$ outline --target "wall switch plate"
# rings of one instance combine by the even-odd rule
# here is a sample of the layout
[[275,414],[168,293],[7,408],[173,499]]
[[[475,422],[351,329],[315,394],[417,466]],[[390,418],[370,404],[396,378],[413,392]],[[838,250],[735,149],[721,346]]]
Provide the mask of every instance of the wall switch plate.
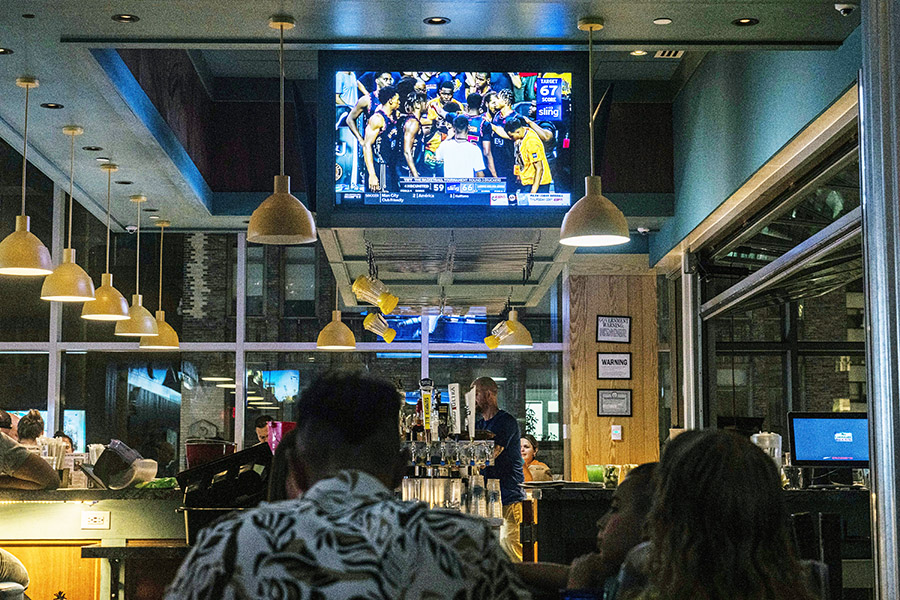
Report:
[[611,437],[612,441],[622,441],[622,436],[623,434],[621,425],[611,425]]
[[110,530],[110,511],[82,511],[81,516],[81,530]]

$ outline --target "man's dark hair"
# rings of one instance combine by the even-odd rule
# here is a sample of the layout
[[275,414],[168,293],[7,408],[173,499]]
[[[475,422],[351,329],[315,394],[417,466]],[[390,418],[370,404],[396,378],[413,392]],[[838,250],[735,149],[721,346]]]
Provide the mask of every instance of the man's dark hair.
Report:
[[267,415],[259,415],[255,420],[255,428],[259,428],[266,427],[268,422],[274,421],[274,417]]
[[524,120],[520,118],[516,117],[511,117],[505,121],[504,126],[504,130],[509,134],[511,134],[517,130],[523,127],[527,126]]
[[488,107],[490,103],[497,95],[497,91],[490,91],[484,95],[482,99],[482,106]]
[[393,476],[400,448],[398,422],[401,399],[395,386],[385,380],[361,373],[333,372],[319,377],[301,396],[297,405],[298,435],[298,452],[306,465],[316,476],[329,476],[339,469],[357,469],[376,475]]
[[468,108],[471,110],[479,110],[482,105],[482,98],[481,94],[475,93],[471,93],[466,97]]
[[469,123],[469,119],[464,115],[457,115],[453,120],[453,126],[456,131],[461,133],[467,130]]
[[414,77],[404,76],[396,84],[396,88],[401,100],[405,100],[409,95],[415,92],[415,87],[418,80]]
[[4,410],[0,408],[0,429],[12,429],[12,418],[10,414]]
[[499,91],[498,94],[498,98],[506,104],[511,107],[514,102],[514,94],[510,89],[506,88]]
[[456,113],[461,112],[462,108],[458,103],[454,101],[450,101],[443,109],[448,113]]
[[384,74],[388,74],[389,75],[393,78],[393,73],[388,71],[383,71],[381,72],[375,72],[375,79],[377,79],[381,78]]
[[385,104],[390,101],[392,97],[398,94],[397,88],[393,86],[387,86],[378,91],[378,99],[381,104]]
[[445,81],[440,84],[439,89],[440,90],[446,89],[450,89],[452,94],[452,92],[456,90],[455,89],[454,83],[451,81]]

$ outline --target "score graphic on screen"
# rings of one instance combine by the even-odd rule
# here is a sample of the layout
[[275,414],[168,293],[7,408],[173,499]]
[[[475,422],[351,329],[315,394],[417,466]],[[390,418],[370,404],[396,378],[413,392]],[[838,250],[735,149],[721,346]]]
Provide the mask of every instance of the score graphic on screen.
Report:
[[352,206],[377,205],[523,207],[533,206],[568,207],[571,203],[572,157],[569,143],[572,125],[571,73],[401,72],[363,72],[339,71],[335,73],[335,182],[336,204]]

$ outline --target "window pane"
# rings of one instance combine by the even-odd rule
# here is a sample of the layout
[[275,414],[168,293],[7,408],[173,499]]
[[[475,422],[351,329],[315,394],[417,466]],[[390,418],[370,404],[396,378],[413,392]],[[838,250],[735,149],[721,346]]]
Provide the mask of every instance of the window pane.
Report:
[[787,435],[785,428],[787,410],[783,385],[783,360],[781,355],[763,355],[741,356],[718,354],[716,358],[715,414],[719,417],[753,417],[762,418],[761,430]]
[[801,390],[800,406],[803,410],[824,412],[839,411],[866,411],[866,377],[865,356],[801,356],[799,361]]
[[65,353],[64,358],[64,408],[67,414],[77,410],[83,413],[84,433],[73,431],[88,443],[108,443],[110,439],[119,439],[138,451],[146,458],[158,460],[160,476],[173,475],[184,468],[183,447],[185,440],[192,437],[231,439],[233,428],[233,396],[230,389],[216,387],[218,383],[202,381],[200,377],[212,373],[234,377],[233,354],[214,354],[154,355],[142,353],[90,353]]
[[864,319],[864,295],[861,281],[857,283],[822,296],[807,298],[801,301],[798,306],[799,318],[799,339],[806,341],[865,342]]
[[47,421],[47,412],[48,404],[47,395],[48,369],[49,359],[47,354],[0,353],[0,373],[3,373],[3,397],[0,401],[0,408],[20,416],[32,409],[41,410],[45,423],[45,435],[54,433],[50,430],[51,425]]
[[778,342],[783,340],[783,327],[782,308],[778,306],[770,306],[743,312],[735,311],[724,317],[714,319],[716,340],[717,343],[741,342]]
[[[248,394],[246,414],[245,446],[256,443],[255,421],[258,417],[267,416],[276,420],[297,421],[296,399],[316,377],[332,369],[346,369],[366,372],[387,379],[406,391],[417,391],[421,364],[419,353],[321,352],[296,352],[292,353],[248,353],[246,359],[248,382]],[[360,422],[364,426],[364,416]]]

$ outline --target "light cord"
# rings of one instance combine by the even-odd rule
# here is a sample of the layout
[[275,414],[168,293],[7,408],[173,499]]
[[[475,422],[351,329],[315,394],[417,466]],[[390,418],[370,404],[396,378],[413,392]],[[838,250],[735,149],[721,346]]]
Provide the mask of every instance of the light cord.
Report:
[[284,177],[285,171],[285,152],[284,148],[285,142],[285,127],[284,106],[285,102],[284,95],[284,24],[279,25],[280,37],[279,54],[280,76],[280,175]]
[[160,249],[159,272],[159,283],[158,310],[162,311],[162,293],[163,285],[162,287],[163,267],[163,241],[165,226],[160,226]]
[[140,253],[140,202],[135,202],[137,215],[136,219],[137,225],[136,233],[137,237],[136,262],[136,278],[135,295],[139,295],[139,289]]
[[22,173],[21,211],[22,216],[25,216],[26,186],[27,158],[28,121],[30,86],[26,85],[25,113],[23,137],[23,150]]
[[71,249],[72,245],[73,196],[74,182],[75,137],[75,134],[71,135],[70,156],[70,175],[69,198],[68,232],[68,248]]
[[110,239],[110,223],[111,201],[111,177],[112,171],[107,169],[108,177],[107,202],[106,235],[106,264],[105,273],[109,273]]
[[594,116],[593,87],[593,30],[591,27],[589,30],[589,104],[589,111],[591,114],[589,125],[590,145],[591,176],[595,176],[595,157],[594,134]]

